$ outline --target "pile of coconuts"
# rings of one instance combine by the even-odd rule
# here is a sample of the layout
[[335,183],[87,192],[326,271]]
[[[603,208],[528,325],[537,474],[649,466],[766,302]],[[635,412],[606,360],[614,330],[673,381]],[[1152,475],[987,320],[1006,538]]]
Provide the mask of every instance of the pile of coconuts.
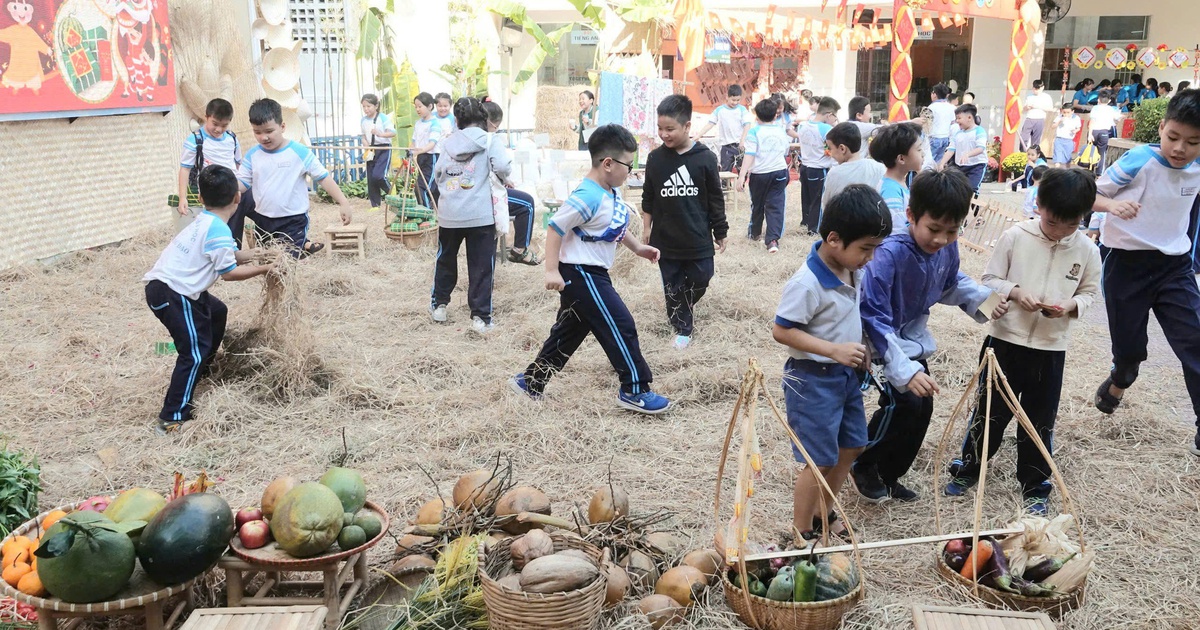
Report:
[[[636,605],[655,630],[678,623],[717,576],[725,562],[714,549],[688,549],[688,541],[670,531],[641,532],[640,524],[652,520],[631,517],[628,493],[611,483],[594,491],[587,507],[586,518],[579,512],[570,520],[552,516],[550,499],[537,487],[514,485],[507,488],[495,470],[477,470],[459,477],[452,490],[452,504],[438,497],[421,505],[399,542],[392,572],[434,568],[438,546],[444,543],[443,533],[464,534],[463,528],[453,526],[463,521],[462,514],[487,515],[472,521],[474,525],[491,523],[488,529],[467,528],[467,532],[490,533],[484,549],[489,552],[498,542],[514,537],[508,549],[513,564],[497,576],[500,586],[509,590],[533,593],[563,593],[586,587],[602,573],[606,579],[605,608],[613,608],[632,597],[639,598]],[[603,550],[600,563],[584,552],[572,549],[556,552],[547,528],[594,543]]]

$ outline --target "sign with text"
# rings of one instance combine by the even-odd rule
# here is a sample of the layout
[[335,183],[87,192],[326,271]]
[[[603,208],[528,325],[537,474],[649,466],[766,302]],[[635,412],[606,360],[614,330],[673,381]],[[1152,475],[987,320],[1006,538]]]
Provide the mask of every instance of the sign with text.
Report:
[[731,58],[732,46],[730,38],[724,35],[718,35],[713,38],[713,45],[705,49],[704,60],[706,63],[727,64],[731,64]]
[[169,110],[176,103],[175,71],[167,4],[164,0],[9,0],[0,10],[0,120],[13,120],[162,111]]
[[593,30],[576,30],[571,32],[571,44],[578,45],[595,46],[599,44],[600,36],[598,32]]

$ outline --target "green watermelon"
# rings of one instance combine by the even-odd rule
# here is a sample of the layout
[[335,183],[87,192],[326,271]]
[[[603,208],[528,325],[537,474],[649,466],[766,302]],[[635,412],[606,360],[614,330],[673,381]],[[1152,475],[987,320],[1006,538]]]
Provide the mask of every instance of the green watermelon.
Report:
[[182,496],[170,502],[148,523],[137,544],[137,555],[147,575],[156,582],[163,585],[178,584],[199,576],[210,568],[224,553],[235,530],[234,516],[228,502],[213,493],[201,492]]
[[319,479],[319,483],[331,489],[338,497],[343,507],[342,512],[356,513],[365,505],[366,490],[365,483],[360,473],[354,469],[335,467],[330,469]]
[[[136,555],[134,545],[127,534],[104,528],[115,524],[99,512],[77,511],[61,519],[44,534],[42,543],[38,549],[38,575],[47,591],[61,600],[71,603],[89,603],[107,601],[125,588],[135,568]],[[61,535],[74,534],[67,547],[68,538]]]

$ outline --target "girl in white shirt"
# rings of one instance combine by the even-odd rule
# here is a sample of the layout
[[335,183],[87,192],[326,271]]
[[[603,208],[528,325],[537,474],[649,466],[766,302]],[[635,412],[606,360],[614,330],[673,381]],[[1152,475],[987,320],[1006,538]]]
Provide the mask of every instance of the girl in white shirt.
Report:
[[374,94],[365,94],[361,100],[363,115],[361,122],[364,146],[369,147],[366,162],[368,185],[368,193],[372,211],[378,211],[383,197],[390,189],[388,177],[391,160],[391,140],[396,134],[394,126],[387,115],[379,111],[379,98]]

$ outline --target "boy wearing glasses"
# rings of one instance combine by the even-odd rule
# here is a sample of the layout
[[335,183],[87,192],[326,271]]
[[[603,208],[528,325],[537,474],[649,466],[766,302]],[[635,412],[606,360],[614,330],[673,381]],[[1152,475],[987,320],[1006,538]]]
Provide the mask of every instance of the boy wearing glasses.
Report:
[[562,369],[589,334],[594,334],[620,378],[617,405],[642,414],[658,414],[669,410],[670,400],[649,390],[652,376],[640,350],[635,322],[621,298],[614,289],[608,272],[614,261],[617,243],[622,243],[636,255],[657,263],[660,250],[644,244],[626,231],[631,217],[630,207],[620,199],[616,190],[628,178],[637,149],[636,140],[626,128],[610,124],[594,129],[588,143],[592,166],[586,178],[550,220],[545,249],[545,288],[560,292],[560,306],[556,322],[536,358],[525,370],[508,381],[513,390],[539,401],[551,376]]

